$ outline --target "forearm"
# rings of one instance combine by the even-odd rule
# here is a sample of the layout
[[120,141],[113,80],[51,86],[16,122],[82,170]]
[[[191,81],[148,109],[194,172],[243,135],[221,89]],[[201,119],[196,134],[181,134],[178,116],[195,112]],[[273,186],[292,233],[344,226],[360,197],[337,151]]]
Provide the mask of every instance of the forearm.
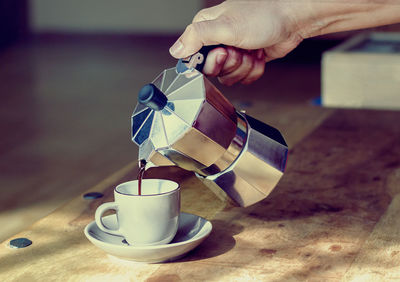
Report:
[[[331,33],[350,30],[359,29],[391,24],[400,22],[400,0],[322,0],[300,0],[295,2],[291,1],[288,7],[288,13],[294,16],[292,19],[300,35],[304,38]],[[289,3],[284,0],[283,3]]]

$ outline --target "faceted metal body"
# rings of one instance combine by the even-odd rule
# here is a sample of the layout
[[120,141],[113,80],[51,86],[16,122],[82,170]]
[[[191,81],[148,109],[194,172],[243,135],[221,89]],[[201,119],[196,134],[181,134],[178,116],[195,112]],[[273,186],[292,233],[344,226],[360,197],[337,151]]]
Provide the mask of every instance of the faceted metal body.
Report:
[[215,187],[222,189],[228,196],[241,206],[248,206],[257,202],[267,197],[279,181],[284,171],[286,164],[288,149],[284,140],[279,131],[247,115],[243,114],[242,118],[247,122],[247,130],[246,134],[247,138],[245,145],[240,154],[228,168],[221,172],[216,174],[204,177],[200,175],[197,175],[204,183],[215,191]]
[[174,68],[165,70],[152,83],[167,96],[168,101],[165,107],[158,111],[152,110],[139,103],[132,116],[132,139],[139,147],[139,159],[145,159],[152,166],[177,165],[187,170],[193,171],[201,178],[208,187],[222,189],[231,198],[241,206],[248,206],[265,198],[276,185],[283,173],[287,156],[287,146],[279,131],[244,114],[239,113],[214,85],[205,78],[202,73],[195,70],[183,73],[177,73]]

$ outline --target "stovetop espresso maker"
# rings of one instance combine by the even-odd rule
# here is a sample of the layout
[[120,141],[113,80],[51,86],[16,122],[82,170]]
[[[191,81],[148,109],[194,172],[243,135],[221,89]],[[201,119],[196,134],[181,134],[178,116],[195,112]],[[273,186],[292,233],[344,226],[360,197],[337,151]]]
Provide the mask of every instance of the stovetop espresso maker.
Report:
[[164,70],[153,82],[144,86],[139,92],[138,103],[132,115],[132,141],[139,146],[139,159],[147,162],[146,168],[153,166],[170,166],[175,165],[187,170],[195,172],[196,176],[217,194],[225,193],[238,204],[245,207],[264,199],[274,188],[283,174],[287,160],[288,148],[283,137],[278,130],[236,109],[206,77],[201,73],[207,53],[216,46],[207,46],[191,57],[179,60],[176,67]]

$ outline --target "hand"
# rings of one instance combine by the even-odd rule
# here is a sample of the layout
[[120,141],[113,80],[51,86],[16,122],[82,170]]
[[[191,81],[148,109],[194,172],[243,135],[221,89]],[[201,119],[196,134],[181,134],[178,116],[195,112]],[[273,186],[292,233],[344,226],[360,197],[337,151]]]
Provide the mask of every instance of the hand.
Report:
[[400,7],[399,0],[362,0],[354,1],[332,0],[328,1],[314,0],[282,1],[272,0],[228,0],[217,6],[202,10],[195,16],[192,22],[169,51],[175,58],[183,58],[195,53],[204,45],[222,44],[232,47],[213,49],[208,55],[203,73],[213,76],[218,76],[220,81],[224,84],[230,85],[236,82],[250,83],[257,79],[263,74],[266,62],[283,57],[292,50],[305,38],[330,33],[390,24],[400,22]]
[[183,58],[192,55],[204,45],[225,44],[226,48],[217,48],[209,52],[203,71],[207,76],[217,76],[220,82],[227,85],[231,85],[239,81],[245,85],[258,79],[264,73],[265,63],[284,56],[296,47],[303,39],[301,35],[296,32],[296,23],[289,16],[288,10],[277,1],[262,0],[260,1],[227,1],[217,6],[202,10],[195,16],[192,23],[187,28],[170,50],[171,54],[177,58]]

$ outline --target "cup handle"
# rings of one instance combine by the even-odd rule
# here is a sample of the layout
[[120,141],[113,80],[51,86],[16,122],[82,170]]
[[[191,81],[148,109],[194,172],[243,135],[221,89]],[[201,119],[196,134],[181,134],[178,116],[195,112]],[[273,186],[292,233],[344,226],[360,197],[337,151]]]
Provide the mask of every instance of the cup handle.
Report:
[[114,202],[109,202],[103,204],[98,207],[95,213],[95,218],[96,224],[100,230],[101,230],[107,233],[115,235],[122,236],[121,232],[119,226],[118,229],[111,229],[104,225],[102,218],[103,215],[107,210],[112,209],[116,211],[118,211],[118,205]]

